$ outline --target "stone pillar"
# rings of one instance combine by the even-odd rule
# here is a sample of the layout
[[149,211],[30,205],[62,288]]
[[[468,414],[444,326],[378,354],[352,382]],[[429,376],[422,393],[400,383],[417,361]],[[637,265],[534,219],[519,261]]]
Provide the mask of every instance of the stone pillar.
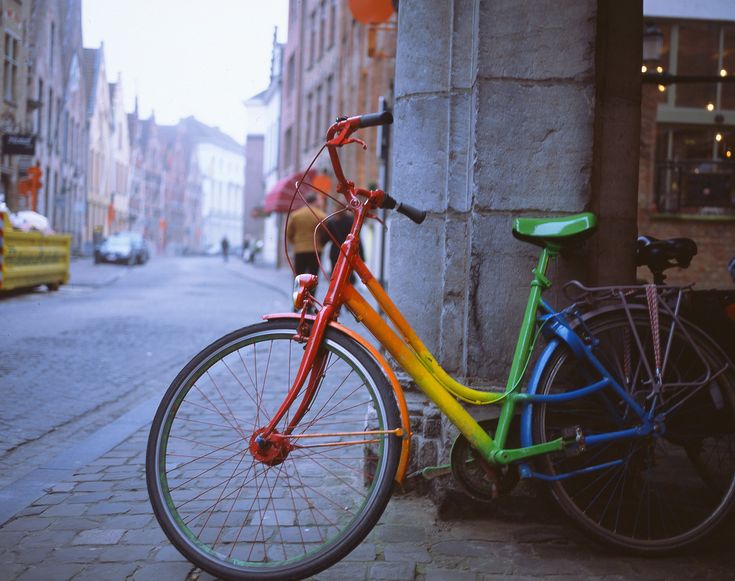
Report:
[[[400,0],[396,69],[394,145],[392,193],[400,200],[428,210],[427,220],[420,227],[399,216],[390,220],[390,294],[442,365],[467,384],[504,386],[538,250],[511,237],[511,222],[514,215],[553,216],[594,210],[600,219],[599,232],[582,248],[562,257],[548,271],[555,286],[547,295],[553,304],[564,304],[560,283],[576,277],[587,283],[631,282],[635,277],[634,256],[639,143],[642,0]],[[412,470],[434,457],[439,464],[449,461],[449,447],[456,431],[444,421],[440,430],[425,430],[433,411],[417,402]],[[450,478],[439,478],[431,489],[443,515],[451,513],[456,495],[444,493],[455,486]],[[484,418],[492,417],[493,409],[481,408]]]
[[[555,284],[576,277],[588,283],[629,282],[635,275],[633,251],[635,234],[640,104],[641,0],[535,0],[401,0],[396,68],[393,193],[398,199],[430,211],[421,227],[397,216],[391,220],[390,291],[397,304],[445,368],[470,383],[504,385],[537,253],[535,247],[516,241],[511,234],[511,219],[517,215],[554,216],[590,210],[597,213],[602,223],[598,235],[572,257],[563,257],[549,271]],[[550,295],[552,302],[561,302],[558,284]]]

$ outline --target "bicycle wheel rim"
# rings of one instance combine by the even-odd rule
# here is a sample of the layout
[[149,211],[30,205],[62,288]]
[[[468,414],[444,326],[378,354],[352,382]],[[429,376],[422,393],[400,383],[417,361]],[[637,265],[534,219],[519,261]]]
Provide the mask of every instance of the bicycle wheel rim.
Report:
[[[659,411],[665,418],[663,433],[634,439],[615,441],[592,448],[576,456],[552,454],[537,461],[542,471],[551,476],[572,472],[591,465],[617,461],[617,465],[551,483],[551,491],[563,510],[579,524],[605,542],[639,553],[664,553],[693,544],[712,532],[730,511],[735,493],[735,403],[732,365],[708,346],[707,338],[692,327],[690,335],[700,344],[694,349],[684,334],[674,332]],[[630,410],[607,391],[564,404],[534,406],[535,442],[547,441],[559,436],[563,429],[578,425],[589,434],[628,428],[637,424]],[[593,324],[592,333],[600,339],[599,357],[618,381],[637,396],[638,403],[645,408],[652,399],[636,381],[636,360],[625,362],[626,350],[621,347],[627,321],[609,317]],[[589,379],[591,372],[566,349],[561,349],[550,363],[541,384],[539,393],[554,393],[579,384],[583,375]],[[730,366],[722,375],[698,388],[692,387],[685,405],[675,406],[687,393],[685,387],[666,390],[667,382],[685,384],[703,376],[705,367],[717,368],[720,363]],[[648,357],[652,357],[647,317],[637,315],[634,319]],[[670,329],[670,322],[662,320],[662,336]],[[630,373],[630,383],[624,381],[626,367]]]
[[[390,495],[398,457],[397,436],[361,436],[370,443],[316,447],[306,444],[290,452],[283,461],[271,467],[255,461],[246,449],[250,434],[269,420],[295,376],[303,345],[294,342],[295,325],[275,327],[267,324],[222,343],[209,355],[193,362],[159,410],[160,424],[151,435],[154,463],[150,485],[161,500],[159,520],[170,539],[188,558],[214,574],[231,578],[299,578],[330,566],[357,545],[378,519]],[[325,373],[313,404],[293,434],[355,433],[366,429],[384,431],[397,426],[397,413],[386,399],[385,386],[375,379],[375,371],[339,338],[329,336],[324,343],[328,356]],[[209,450],[217,453],[191,454],[192,438],[184,433],[194,420],[200,433],[207,432]],[[217,398],[228,403],[227,412],[209,410],[224,426],[185,410],[197,399],[199,413]],[[234,376],[232,367],[238,362],[244,366],[247,358],[250,374],[243,374],[255,389],[238,399],[227,396],[244,391],[243,381],[223,381]],[[319,444],[359,441],[360,435],[297,440]],[[288,346],[288,360],[276,370],[277,350]],[[209,403],[201,393],[207,380],[211,383]],[[242,419],[257,407],[256,418],[246,425]],[[257,360],[265,363],[258,369]]]

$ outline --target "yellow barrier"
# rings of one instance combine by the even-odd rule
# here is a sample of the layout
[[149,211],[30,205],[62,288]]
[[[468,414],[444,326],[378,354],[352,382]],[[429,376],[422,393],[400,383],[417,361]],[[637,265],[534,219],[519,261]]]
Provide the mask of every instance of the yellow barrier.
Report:
[[39,232],[25,232],[13,229],[6,212],[0,212],[0,291],[35,286],[43,284],[48,285],[49,289],[54,290],[69,280],[69,273],[71,242],[71,234],[45,235]]

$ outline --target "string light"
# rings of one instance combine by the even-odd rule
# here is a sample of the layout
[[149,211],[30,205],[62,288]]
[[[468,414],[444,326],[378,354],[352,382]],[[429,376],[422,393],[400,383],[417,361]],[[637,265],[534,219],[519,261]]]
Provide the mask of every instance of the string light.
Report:
[[726,77],[728,73],[726,69],[725,70],[724,68],[720,70],[720,76],[722,77]]
[[731,158],[732,156],[732,152],[731,150],[727,150],[725,155],[726,155],[727,158]]
[[662,74],[663,72],[663,67],[661,66],[657,66],[656,69],[657,73]]
[[659,92],[663,93],[664,92],[666,91],[666,87],[663,85],[659,84],[658,87]]
[[646,65],[642,65],[641,70],[642,73],[646,73],[647,71],[648,70]]
[[723,138],[722,134],[718,132],[715,136],[715,140],[718,142],[721,142]]
[[714,104],[710,102],[706,105],[706,109],[711,112],[712,111],[715,109]]

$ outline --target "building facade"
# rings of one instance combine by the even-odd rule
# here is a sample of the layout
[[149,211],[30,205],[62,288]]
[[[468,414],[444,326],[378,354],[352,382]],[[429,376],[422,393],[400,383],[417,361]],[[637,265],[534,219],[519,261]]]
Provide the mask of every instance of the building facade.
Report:
[[[660,49],[643,61],[644,74],[661,73],[670,77],[661,83],[646,83],[643,89],[638,232],[659,238],[688,237],[695,239],[699,251],[688,270],[667,270],[668,281],[682,283],[696,282],[700,288],[710,286],[731,286],[733,281],[727,270],[728,261],[735,256],[735,83],[729,81],[735,74],[735,5],[725,0],[712,0],[694,5],[682,2],[665,2],[653,0],[644,2],[647,34],[654,39],[658,36]],[[650,279],[650,273],[639,268],[639,278]]]
[[[267,88],[257,95],[249,99],[245,103],[249,128],[246,140],[246,160],[244,227],[244,237],[263,241],[263,261],[269,264],[279,264],[282,257],[282,214],[274,212],[266,216],[263,212],[264,196],[279,182],[279,162],[281,115],[282,71],[284,45],[278,42],[276,30],[273,40],[270,81]],[[259,156],[262,162],[256,162]]]
[[82,248],[86,209],[86,167],[87,161],[86,102],[85,85],[82,75],[83,49],[82,38],[82,19],[81,0],[62,0],[63,17],[60,42],[64,79],[63,118],[61,132],[61,175],[60,189],[56,198],[55,215],[59,219],[53,226],[59,231],[72,233],[72,249],[77,252]]
[[[284,48],[280,141],[279,177],[299,178],[322,147],[327,130],[339,115],[353,116],[379,110],[382,96],[390,107],[393,92],[396,29],[395,18],[379,26],[363,25],[354,19],[347,3],[334,0],[291,0],[289,7],[288,39]],[[340,153],[346,175],[356,183],[372,187],[386,187],[382,165],[377,146],[378,129],[370,128],[361,132],[361,136],[369,145],[368,149],[345,148]],[[376,250],[378,226],[363,229],[363,243],[369,264],[377,270],[380,252]],[[318,159],[312,168],[321,174],[332,174],[327,154]]]
[[2,16],[0,23],[3,47],[3,65],[0,71],[0,86],[3,92],[3,98],[0,104],[0,136],[4,142],[0,164],[0,198],[13,210],[30,209],[27,199],[19,197],[17,187],[18,181],[27,167],[33,163],[34,149],[19,154],[9,146],[7,140],[14,136],[32,142],[34,135],[33,128],[28,121],[27,112],[36,110],[41,106],[33,94],[28,92],[28,62],[31,54],[28,30],[31,11],[31,0],[1,0],[0,5]]
[[131,153],[127,115],[124,109],[124,99],[122,77],[118,75],[117,83],[109,83],[109,90],[111,105],[112,146],[111,151],[111,200],[112,208],[110,226],[111,232],[116,232],[128,230],[130,226],[129,201],[130,197],[129,186],[130,165]]
[[136,105],[134,112],[128,115],[128,121],[131,157],[130,180],[130,202],[129,207],[131,230],[139,232],[148,240],[156,251],[160,252],[164,251],[166,224],[164,209],[163,148],[159,138],[159,131],[153,114],[147,119],[141,119]]
[[201,216],[199,222],[201,231],[199,241],[205,251],[215,252],[223,239],[227,239],[232,250],[241,248],[243,240],[243,210],[245,163],[245,151],[243,146],[227,135],[215,128],[209,127],[190,116],[179,123],[191,150],[191,159],[196,165],[201,187]]
[[30,116],[36,136],[36,147],[35,162],[41,167],[43,186],[38,196],[37,211],[47,216],[54,227],[59,228],[62,224],[64,209],[61,192],[63,179],[62,166],[63,124],[65,117],[65,76],[61,46],[61,35],[63,28],[62,2],[55,0],[34,0],[32,4],[29,30],[31,55],[33,55],[29,83],[34,100],[39,105]]
[[88,143],[87,184],[85,242],[92,242],[96,244],[111,233],[114,217],[113,195],[114,189],[114,175],[113,118],[109,84],[107,80],[104,56],[104,46],[96,49],[84,48],[83,72],[87,96],[87,120]]
[[80,0],[33,0],[28,30],[30,60],[28,84],[29,106],[27,124],[35,134],[35,149],[34,162],[42,169],[42,186],[37,199],[37,211],[47,216],[54,230],[73,233],[73,249],[81,248],[86,204],[85,178],[86,162],[86,96],[81,67],[83,59]]
[[[84,49],[82,42],[82,0],[0,0],[0,30],[4,52],[0,78],[4,96],[0,106],[0,135],[4,143],[0,165],[0,200],[13,211],[31,209],[32,197],[18,194],[18,183],[31,165],[38,164],[43,174],[34,209],[48,217],[54,230],[71,233],[74,253],[88,254],[104,237],[128,229],[142,233],[155,251],[178,253],[199,252],[227,237],[235,247],[243,242],[243,187],[245,167],[243,147],[226,135],[191,118],[170,127],[159,127],[153,115],[141,120],[138,110],[126,115],[122,77],[109,83],[103,46]],[[206,190],[206,209],[202,196]]]

